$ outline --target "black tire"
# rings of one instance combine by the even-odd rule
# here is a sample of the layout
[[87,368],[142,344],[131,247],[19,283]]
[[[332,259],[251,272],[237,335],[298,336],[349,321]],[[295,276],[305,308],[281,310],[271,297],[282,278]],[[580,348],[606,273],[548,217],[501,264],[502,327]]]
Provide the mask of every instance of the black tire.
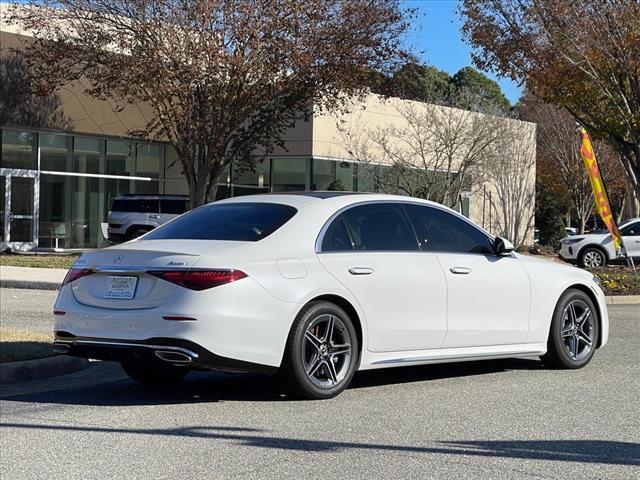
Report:
[[[596,349],[599,338],[599,316],[598,311],[590,297],[582,291],[575,289],[567,289],[560,298],[556,306],[551,323],[547,347],[547,353],[541,358],[544,362],[557,368],[570,369],[582,368],[590,362]],[[583,321],[577,321],[587,311],[583,309],[588,309],[589,313]],[[573,317],[575,321],[570,320],[572,316],[571,309],[573,305]],[[573,351],[575,344],[576,348],[574,355]],[[589,346],[587,340],[591,342]]]
[[[296,398],[309,399],[328,399],[337,396],[349,385],[359,364],[360,355],[358,338],[352,321],[345,311],[333,303],[325,301],[316,301],[308,304],[300,312],[295,320],[289,335],[279,376],[287,391]],[[329,341],[326,337],[330,322],[330,317],[334,317]],[[316,335],[317,345],[311,341],[307,334]],[[307,374],[307,367],[316,373]],[[350,344],[349,353],[347,351],[346,344]],[[345,351],[337,354],[340,349]]]
[[606,266],[607,262],[607,256],[604,251],[599,248],[595,247],[586,247],[580,252],[579,259],[579,265],[583,268],[593,268],[602,267]]
[[142,228],[135,228],[137,229],[133,229],[128,233],[127,237],[127,240],[131,240],[139,237],[149,232],[151,230]]
[[153,363],[140,364],[136,363],[121,363],[121,366],[128,376],[134,380],[145,384],[156,385],[165,385],[178,383],[189,373],[189,369],[184,367],[179,367],[167,364]]

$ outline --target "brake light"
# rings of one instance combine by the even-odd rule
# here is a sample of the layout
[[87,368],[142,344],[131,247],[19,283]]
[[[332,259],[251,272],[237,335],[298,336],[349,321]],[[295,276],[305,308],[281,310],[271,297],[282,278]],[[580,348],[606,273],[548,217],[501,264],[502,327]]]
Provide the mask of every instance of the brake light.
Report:
[[94,273],[93,269],[87,268],[71,268],[67,273],[62,283],[62,287],[63,286],[76,280],[80,278]]
[[237,270],[169,270],[167,271],[149,271],[148,273],[164,280],[190,289],[199,291],[219,286],[239,280],[248,276],[244,272]]

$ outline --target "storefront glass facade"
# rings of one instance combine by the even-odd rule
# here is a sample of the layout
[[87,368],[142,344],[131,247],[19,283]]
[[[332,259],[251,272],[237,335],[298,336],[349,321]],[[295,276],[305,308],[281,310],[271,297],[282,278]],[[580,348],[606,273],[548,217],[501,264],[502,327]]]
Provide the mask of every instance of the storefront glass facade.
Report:
[[[112,197],[128,193],[162,193],[161,182],[165,166],[166,144],[5,128],[1,128],[0,182],[3,186],[0,201],[0,216],[3,246],[16,250],[49,249],[79,249],[100,247],[104,242],[103,230]],[[31,207],[27,215],[19,215],[26,205]]]

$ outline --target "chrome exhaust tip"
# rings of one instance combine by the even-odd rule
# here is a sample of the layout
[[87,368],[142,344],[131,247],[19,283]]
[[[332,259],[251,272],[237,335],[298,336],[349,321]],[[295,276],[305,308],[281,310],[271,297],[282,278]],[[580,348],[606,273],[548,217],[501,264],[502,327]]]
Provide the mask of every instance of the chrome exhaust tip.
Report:
[[52,347],[52,351],[55,353],[60,354],[65,354],[69,352],[71,348],[72,347],[68,344],[64,343],[54,343]]
[[172,363],[192,363],[194,358],[184,353],[175,351],[163,350],[157,350],[153,353],[160,359],[167,362]]

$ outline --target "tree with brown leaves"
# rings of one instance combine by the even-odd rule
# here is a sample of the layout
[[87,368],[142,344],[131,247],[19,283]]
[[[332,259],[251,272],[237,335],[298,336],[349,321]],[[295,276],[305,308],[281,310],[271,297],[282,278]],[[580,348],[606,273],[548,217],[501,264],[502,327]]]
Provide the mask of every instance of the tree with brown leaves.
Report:
[[463,0],[460,11],[465,21],[463,32],[465,36],[476,49],[473,56],[475,62],[481,69],[493,69],[515,80],[525,82],[530,91],[549,102],[566,109],[595,136],[608,140],[620,154],[628,181],[633,187],[637,201],[640,197],[640,0],[590,0],[578,1],[556,0]]
[[8,12],[8,20],[32,33],[34,40],[25,52],[37,86],[44,92],[79,79],[88,80],[87,94],[97,98],[111,98],[124,103],[145,102],[155,110],[155,118],[139,134],[167,139],[175,148],[188,183],[192,205],[198,206],[215,197],[217,178],[230,161],[243,162],[245,168],[251,168],[257,151],[268,154],[275,145],[281,145],[283,131],[294,122],[298,113],[312,105],[315,111],[343,109],[345,98],[360,93],[370,70],[391,70],[402,56],[400,37],[407,27],[406,16],[396,0],[34,0],[28,6],[16,5]]

